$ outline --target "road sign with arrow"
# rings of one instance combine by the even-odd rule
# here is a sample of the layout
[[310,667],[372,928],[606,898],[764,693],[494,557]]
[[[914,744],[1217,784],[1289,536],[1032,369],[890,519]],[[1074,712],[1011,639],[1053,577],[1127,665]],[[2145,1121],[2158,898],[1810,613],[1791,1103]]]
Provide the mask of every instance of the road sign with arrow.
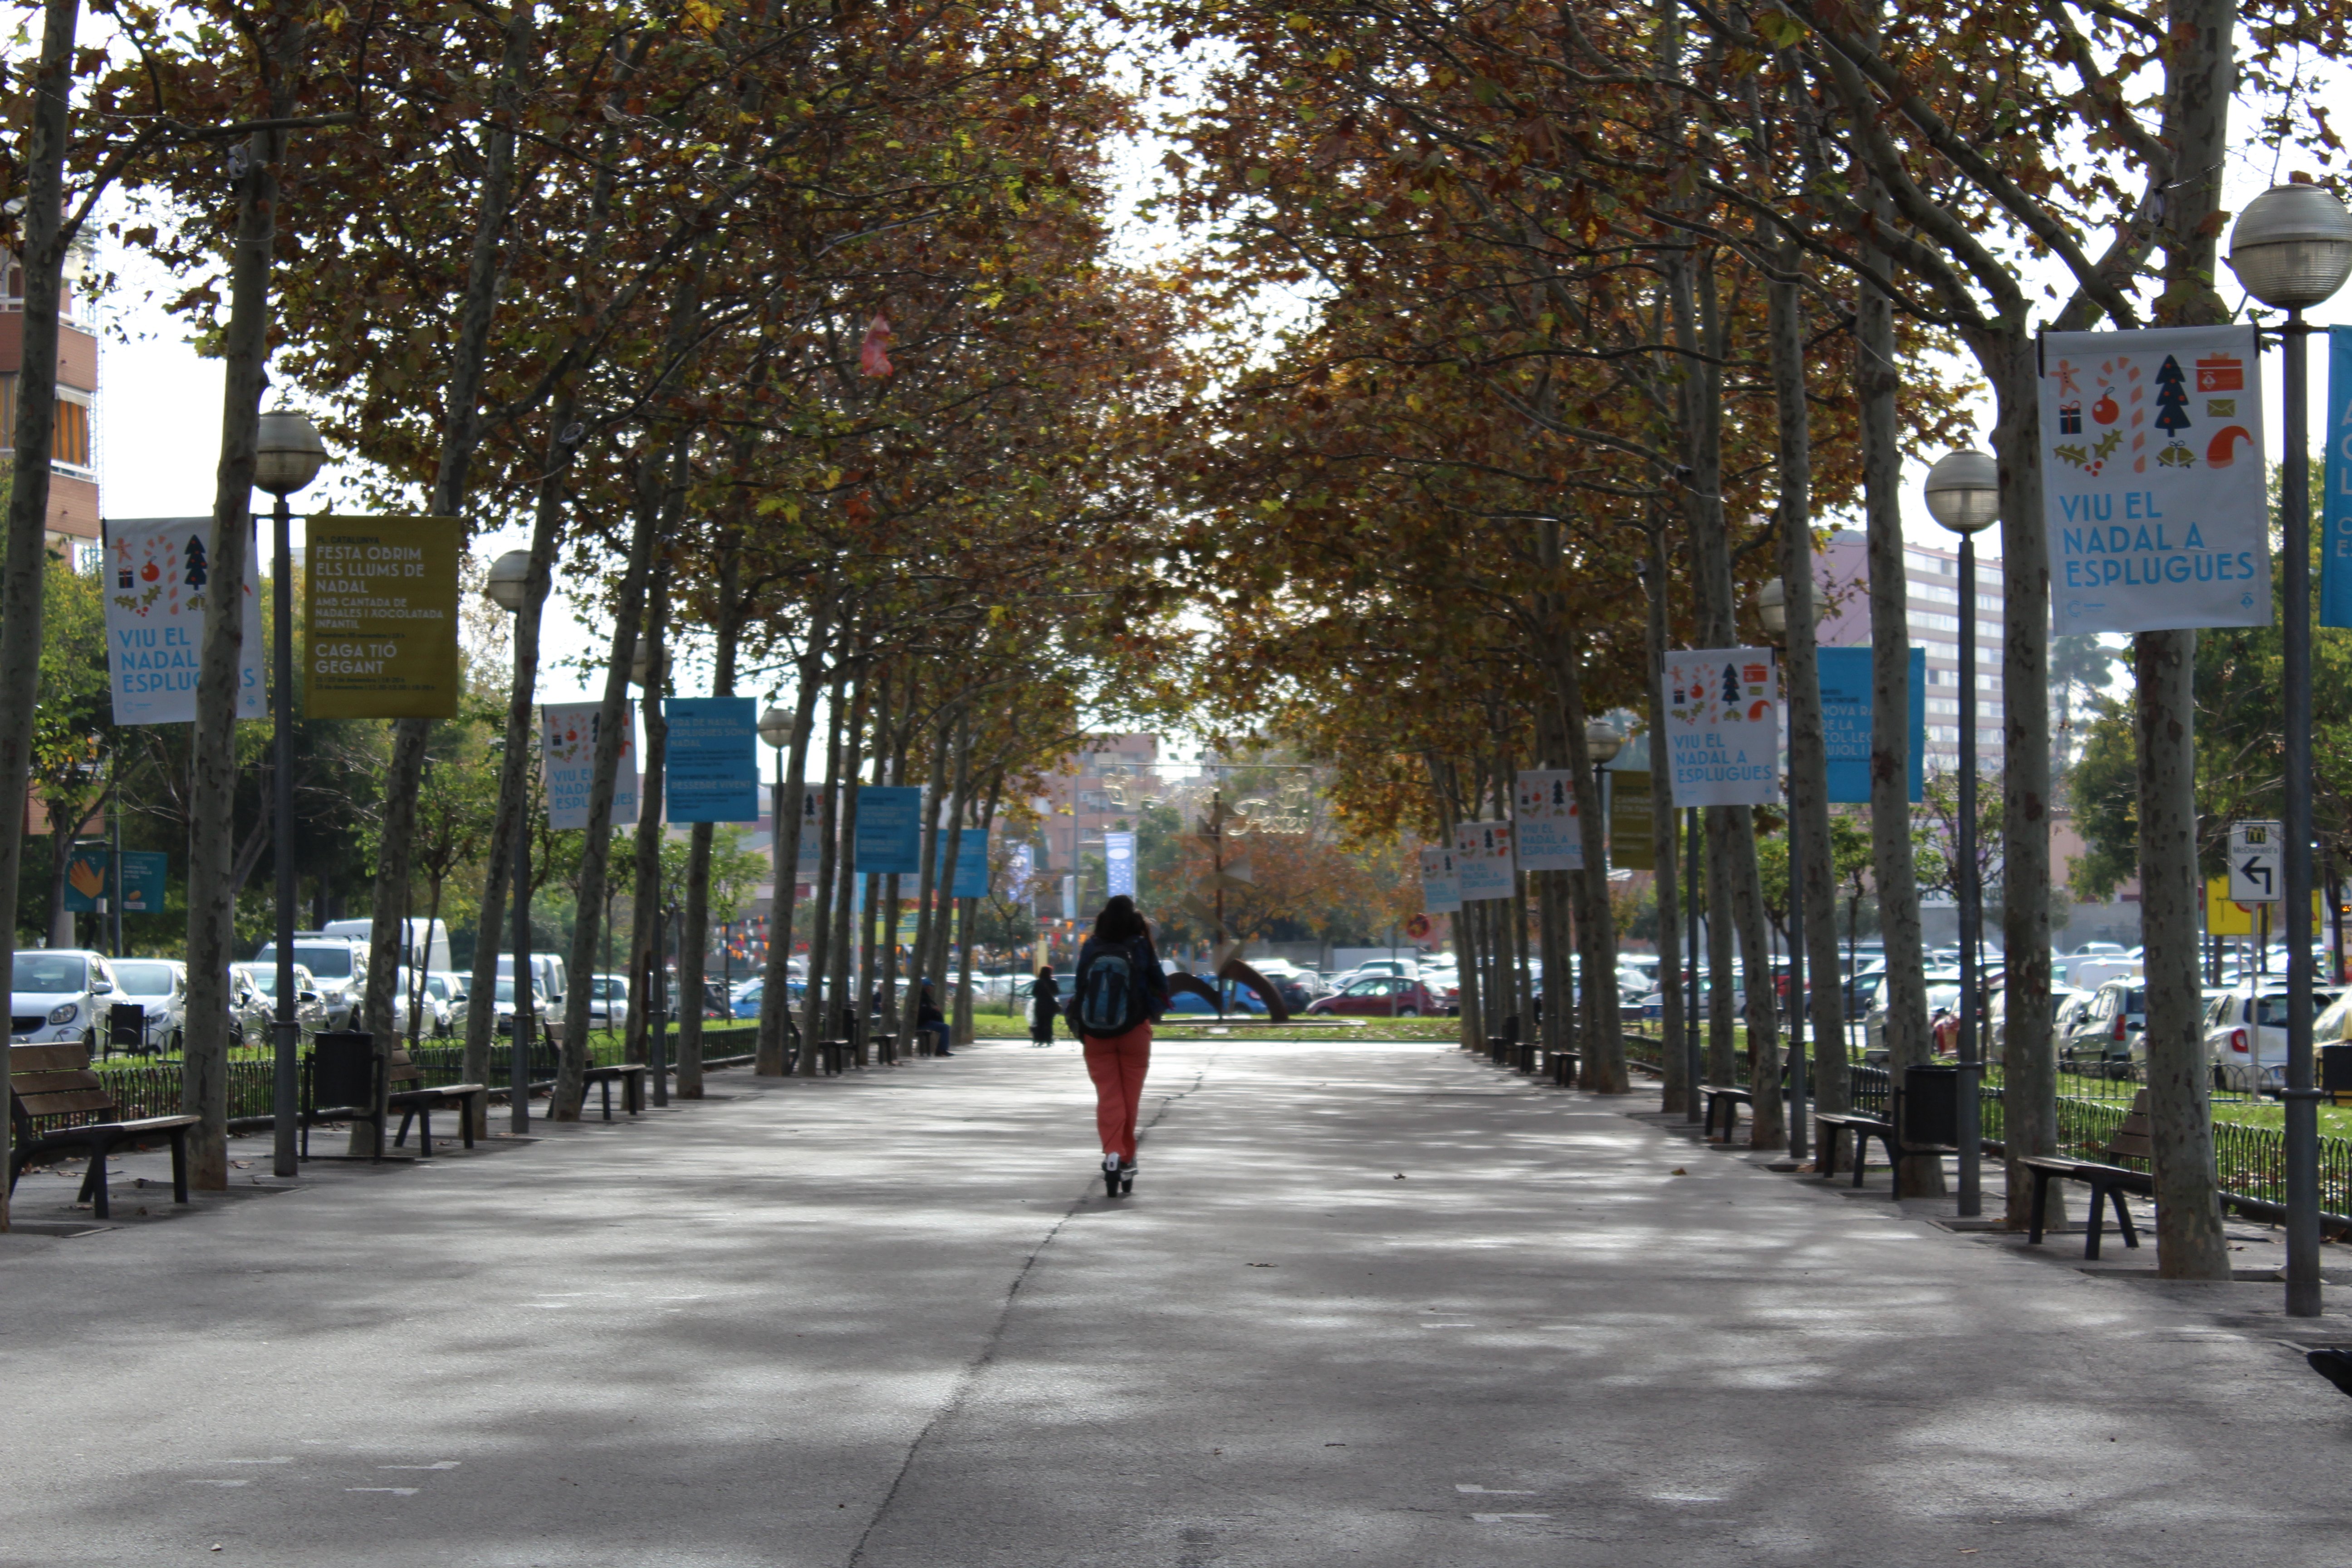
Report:
[[2283,841],[2279,821],[2242,820],[2231,824],[2228,866],[2230,900],[2242,903],[2276,902],[2283,899],[2283,869],[2278,854]]

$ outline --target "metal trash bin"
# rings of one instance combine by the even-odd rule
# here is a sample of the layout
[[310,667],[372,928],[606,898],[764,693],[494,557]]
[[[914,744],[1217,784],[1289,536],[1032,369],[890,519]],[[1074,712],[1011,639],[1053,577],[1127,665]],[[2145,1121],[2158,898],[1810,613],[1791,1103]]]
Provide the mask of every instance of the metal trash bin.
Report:
[[2352,1095],[2352,1041],[2321,1045],[2318,1051],[2322,1089],[2332,1098]]
[[1903,1108],[1898,1134],[1905,1145],[1929,1147],[1956,1147],[1958,1142],[1960,1068],[1956,1066],[1915,1065],[1905,1070]]

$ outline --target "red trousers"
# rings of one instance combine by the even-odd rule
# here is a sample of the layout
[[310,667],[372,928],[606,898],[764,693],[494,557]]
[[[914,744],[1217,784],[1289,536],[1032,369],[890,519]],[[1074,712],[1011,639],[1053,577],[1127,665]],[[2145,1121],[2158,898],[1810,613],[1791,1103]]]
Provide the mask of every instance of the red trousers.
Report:
[[1123,1163],[1133,1163],[1136,1158],[1138,1109],[1150,1059],[1152,1026],[1148,1022],[1119,1036],[1105,1037],[1086,1037],[1082,1042],[1086,1065],[1097,1091],[1097,1127],[1104,1152],[1119,1156]]

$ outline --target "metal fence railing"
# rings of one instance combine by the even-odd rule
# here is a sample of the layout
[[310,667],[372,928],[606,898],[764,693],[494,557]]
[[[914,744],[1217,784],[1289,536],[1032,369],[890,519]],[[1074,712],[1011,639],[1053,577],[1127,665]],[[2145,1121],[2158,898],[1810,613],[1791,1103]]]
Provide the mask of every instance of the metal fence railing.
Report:
[[[176,1058],[125,1060],[119,1058],[91,1064],[115,1099],[116,1115],[124,1120],[178,1114],[182,1108],[182,1062]],[[267,1121],[274,1115],[274,1063],[262,1058],[238,1058],[227,1062],[227,1119],[231,1123]],[[423,1087],[465,1082],[465,1048],[460,1043],[419,1044],[409,1056],[421,1071]],[[704,1029],[705,1061],[750,1054],[756,1045],[756,1026]],[[555,1079],[559,1063],[557,1048],[542,1037],[533,1041],[529,1071],[534,1086],[545,1086]],[[507,1083],[509,1041],[493,1041],[487,1083],[495,1091]],[[612,1065],[621,1060],[624,1046],[616,1037],[600,1036],[590,1041],[591,1065]],[[86,1112],[36,1119],[36,1128],[57,1128],[92,1119]]]

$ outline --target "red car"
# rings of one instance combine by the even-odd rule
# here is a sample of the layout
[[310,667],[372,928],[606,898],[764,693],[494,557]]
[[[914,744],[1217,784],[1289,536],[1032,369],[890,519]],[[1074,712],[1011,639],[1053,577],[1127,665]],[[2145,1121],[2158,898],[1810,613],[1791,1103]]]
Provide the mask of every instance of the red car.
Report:
[[1309,1014],[1331,1014],[1378,1016],[1419,1016],[1438,1015],[1444,1011],[1429,991],[1415,979],[1371,976],[1354,981],[1340,992],[1316,1000],[1307,1010]]

